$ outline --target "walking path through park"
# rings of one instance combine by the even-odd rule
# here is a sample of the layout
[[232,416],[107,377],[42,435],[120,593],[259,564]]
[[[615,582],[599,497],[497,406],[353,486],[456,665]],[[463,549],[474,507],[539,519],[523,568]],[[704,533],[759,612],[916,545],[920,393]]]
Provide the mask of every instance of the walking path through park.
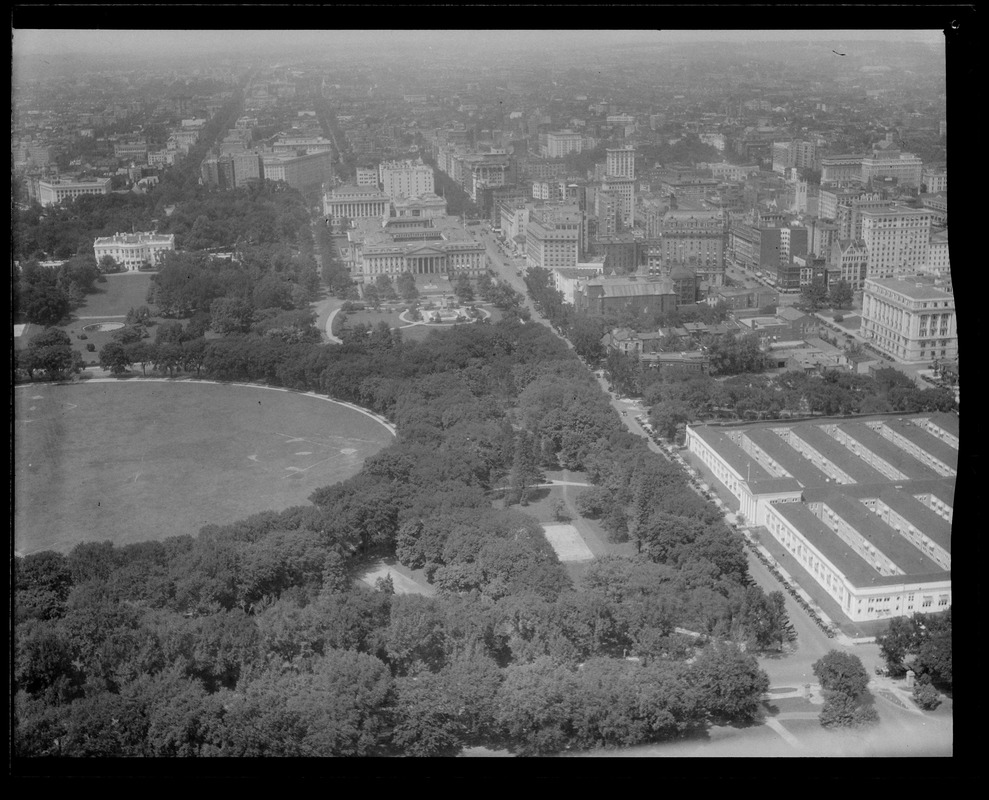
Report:
[[327,319],[325,329],[325,333],[328,340],[333,343],[341,344],[344,342],[332,333],[333,323],[336,316],[340,310],[339,306],[330,313]]
[[[560,480],[552,480],[548,482],[531,485],[529,488],[533,489],[542,488],[551,488],[557,486],[593,487],[594,484],[583,482],[579,482]],[[504,486],[500,487],[495,487],[490,491],[504,491],[510,488],[509,486]]]

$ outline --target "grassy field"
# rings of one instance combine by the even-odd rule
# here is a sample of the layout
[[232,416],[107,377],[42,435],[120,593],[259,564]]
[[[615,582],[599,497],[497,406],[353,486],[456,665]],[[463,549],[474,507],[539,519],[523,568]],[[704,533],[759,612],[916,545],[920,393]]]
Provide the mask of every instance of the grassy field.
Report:
[[97,293],[86,296],[85,304],[75,312],[77,316],[108,316],[125,315],[130,308],[137,308],[143,305],[148,305],[146,298],[147,291],[151,283],[153,273],[123,273],[106,275],[107,283],[96,283]]
[[[122,322],[129,309],[148,305],[153,315],[156,309],[146,302],[147,290],[151,283],[152,273],[120,273],[105,276],[108,281],[96,284],[99,292],[85,296],[84,304],[75,311],[67,323],[58,327],[70,335],[73,349],[81,354],[85,363],[98,364],[99,350],[112,339],[112,332],[84,331],[85,326],[102,322]],[[30,338],[43,330],[39,325],[29,325],[22,336],[15,339],[15,349],[26,348]],[[86,344],[95,344],[95,351],[91,352],[86,349]],[[80,339],[79,335],[86,335],[86,340]],[[149,330],[154,338],[154,327]],[[160,322],[162,318],[152,317]]]
[[109,540],[121,544],[182,534],[196,534],[204,524],[233,522],[254,513],[305,504],[313,490],[342,480],[358,472],[365,458],[394,440],[385,427],[358,411],[301,394],[238,386],[173,382],[115,381],[68,386],[26,386],[15,390],[14,456],[14,547],[23,554],[49,549],[65,552],[79,542]]

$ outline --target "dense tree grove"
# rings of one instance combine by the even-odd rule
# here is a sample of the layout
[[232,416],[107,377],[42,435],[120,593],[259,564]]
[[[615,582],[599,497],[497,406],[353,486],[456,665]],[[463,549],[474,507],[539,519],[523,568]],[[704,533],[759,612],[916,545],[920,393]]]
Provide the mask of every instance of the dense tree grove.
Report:
[[666,369],[660,372],[649,369],[634,371],[634,363],[622,370],[618,364],[614,371],[634,387],[645,384],[642,394],[644,404],[651,407],[651,420],[662,435],[672,438],[679,424],[705,420],[774,419],[790,416],[865,414],[892,412],[950,411],[958,407],[952,393],[944,389],[921,389],[907,376],[892,368],[881,369],[873,376],[850,373],[843,370],[828,370],[820,375],[811,375],[798,370],[788,371],[775,376],[745,373],[719,380],[714,377],[676,369]]
[[[688,489],[684,477],[623,428],[593,379],[553,332],[510,315],[500,322],[433,331],[424,342],[409,342],[377,332],[340,346],[243,330],[246,303],[256,290],[233,272],[210,302],[193,301],[225,335],[218,340],[183,339],[186,327],[163,330],[160,344],[123,344],[124,355],[223,380],[248,380],[323,393],[370,408],[395,421],[400,436],[347,481],[313,492],[311,504],[134,545],[82,543],[67,555],[39,553],[16,559],[15,751],[25,755],[448,755],[478,743],[529,754],[662,740],[717,722],[757,716],[767,681],[754,659],[738,647],[779,649],[785,635],[785,613],[748,580],[744,554],[713,508]],[[639,556],[598,559],[575,587],[532,517],[491,497],[495,487],[524,489],[546,468],[584,470],[595,484],[579,498],[581,513],[599,517],[612,538],[636,540]],[[354,576],[368,557],[384,555],[423,570],[438,592],[433,598],[355,587]],[[291,327],[275,315],[274,329]]]
[[916,614],[912,617],[899,617],[891,619],[887,630],[877,638],[881,653],[891,674],[902,677],[908,668],[913,670],[920,681],[930,683],[950,694],[952,686],[951,608],[939,614]]
[[879,719],[872,695],[868,690],[869,676],[858,656],[832,649],[815,663],[812,668],[820,683],[825,699],[820,715],[820,724],[826,728],[854,727],[875,724]]

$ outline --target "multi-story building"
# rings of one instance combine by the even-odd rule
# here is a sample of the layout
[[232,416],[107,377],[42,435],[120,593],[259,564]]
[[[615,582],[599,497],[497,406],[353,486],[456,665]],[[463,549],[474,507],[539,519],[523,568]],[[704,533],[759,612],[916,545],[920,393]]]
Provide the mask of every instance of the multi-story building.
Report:
[[849,154],[823,157],[820,160],[822,174],[821,179],[822,186],[856,186],[862,183],[862,161],[867,156],[859,154]]
[[864,286],[860,334],[882,353],[899,362],[914,363],[934,360],[952,360],[958,357],[957,331],[954,298],[949,285],[939,284],[929,276],[917,276],[898,278],[885,278],[867,277]]
[[721,285],[724,281],[724,257],[726,234],[723,214],[718,211],[700,211],[681,209],[671,209],[662,216],[660,243],[663,263],[669,267],[675,264],[683,264],[696,270],[702,279],[713,285]]
[[329,150],[298,156],[263,155],[264,176],[266,180],[283,181],[293,188],[305,193],[321,192],[323,184],[328,182],[332,174],[332,154]]
[[149,152],[147,161],[150,166],[170,166],[175,164],[182,155],[178,150],[166,150],[154,151]]
[[502,154],[465,154],[459,160],[459,178],[455,173],[455,179],[459,179],[460,183],[476,204],[485,188],[502,187],[508,184],[509,156]]
[[130,234],[118,233],[112,236],[97,238],[94,242],[95,257],[98,263],[105,255],[113,258],[116,263],[124,267],[126,271],[135,272],[143,268],[151,268],[158,264],[162,253],[174,250],[174,234],[157,234],[150,231]]
[[937,168],[925,168],[922,173],[922,181],[925,193],[934,194],[947,191],[947,170],[942,166]]
[[602,315],[613,311],[636,310],[646,313],[666,314],[676,309],[677,298],[672,281],[668,278],[641,278],[634,276],[623,278],[614,278],[601,276],[587,281],[575,290],[574,297],[577,310],[587,313]]
[[234,185],[239,188],[245,187],[251,183],[263,180],[265,176],[262,155],[258,152],[244,152],[231,157],[233,164]]
[[606,174],[610,176],[621,177],[635,180],[635,148],[630,146],[619,148],[607,148]]
[[548,158],[561,158],[571,153],[581,153],[583,144],[583,134],[569,130],[546,133],[545,151],[541,154]]
[[554,268],[551,273],[555,289],[563,295],[563,301],[571,305],[575,303],[575,291],[583,282],[603,274],[604,262],[579,263],[575,268]]
[[406,271],[416,275],[441,274],[451,276],[461,275],[478,276],[486,269],[485,246],[472,238],[464,229],[459,219],[454,217],[414,218],[405,217],[384,220],[367,218],[355,220],[352,228],[347,231],[348,244],[343,250],[344,258],[350,266],[352,277],[361,282],[373,281],[378,274],[395,275]]
[[934,195],[924,194],[920,196],[921,203],[922,207],[931,211],[934,215],[935,224],[939,226],[943,226],[947,225],[948,219],[948,209],[947,192],[943,192]]
[[836,224],[811,216],[804,219],[804,224],[808,231],[808,251],[830,259],[833,242],[838,241]]
[[924,272],[943,278],[950,281],[950,263],[948,241],[948,233],[946,229],[932,234],[929,244],[928,260]]
[[623,228],[620,214],[621,200],[610,192],[600,191],[595,192],[594,201],[594,214],[596,218],[597,236],[614,236]]
[[873,278],[884,278],[913,273],[923,270],[927,263],[930,237],[934,216],[930,211],[923,209],[914,209],[901,206],[888,206],[884,208],[861,211],[862,229],[861,238],[869,252],[868,275]]
[[838,234],[840,239],[862,239],[862,213],[866,211],[887,208],[890,204],[884,193],[880,192],[856,197],[847,197],[840,202],[837,209],[836,223],[838,227]]
[[413,197],[428,193],[433,194],[435,190],[433,168],[425,164],[420,159],[415,161],[411,160],[384,162],[379,165],[379,182],[385,194],[394,199],[402,196]]
[[869,156],[862,159],[861,174],[863,183],[879,182],[893,178],[899,186],[920,187],[922,180],[923,163],[921,159],[913,154],[890,149],[882,151],[875,151]]
[[846,240],[835,241],[832,245],[828,262],[828,284],[832,285],[841,280],[847,281],[854,291],[862,290],[867,275],[868,261],[868,251],[864,243],[860,240]]
[[334,188],[323,197],[324,214],[331,223],[341,224],[352,220],[369,219],[385,220],[390,216],[390,198],[376,187],[366,186],[345,185]]
[[662,197],[670,199],[671,207],[674,202],[679,206],[698,206],[707,199],[709,194],[714,194],[719,188],[719,181],[713,178],[697,177],[686,177],[678,180],[663,178],[659,183],[659,192]]
[[743,268],[754,270],[765,270],[776,276],[779,290],[799,290],[799,269],[794,271],[791,258],[796,255],[805,255],[808,251],[808,229],[801,226],[757,227],[736,222],[729,228],[728,255]]
[[67,199],[72,199],[84,195],[105,195],[109,193],[110,178],[101,178],[87,181],[51,180],[40,180],[38,184],[38,198],[41,205],[46,207],[58,204]]
[[631,229],[634,225],[635,201],[635,180],[631,178],[608,175],[601,181],[601,191],[612,195],[618,202],[617,215],[621,230]]
[[758,164],[744,165],[738,165],[727,163],[706,163],[699,166],[708,170],[715,179],[723,181],[735,182],[744,180],[749,177],[756,175],[760,172],[760,168]]
[[148,151],[148,144],[144,141],[137,141],[133,142],[119,142],[114,144],[114,157],[118,159],[138,164],[147,163]]
[[356,185],[361,186],[366,186],[379,187],[379,171],[378,167],[372,166],[356,166]]
[[500,204],[499,215],[499,226],[506,241],[511,242],[514,250],[520,239],[524,241],[533,203],[515,202],[508,201]]
[[783,174],[788,168],[807,169],[814,169],[818,166],[817,147],[814,142],[801,140],[793,140],[786,142],[773,143],[772,150],[772,171]]
[[687,449],[712,473],[718,485],[738,499],[741,513],[749,526],[756,526],[800,566],[807,592],[827,594],[850,621],[865,621],[947,610],[951,603],[950,562],[951,521],[957,460],[957,417],[943,413],[898,418],[824,419],[796,423],[779,421],[755,424],[687,426]]
[[392,216],[400,218],[404,217],[417,218],[430,218],[443,217],[447,215],[447,204],[445,199],[433,193],[424,193],[414,197],[400,197],[391,201]]
[[331,140],[318,136],[296,136],[290,137],[284,136],[272,143],[271,149],[274,154],[294,156],[300,153],[307,154],[322,152],[329,152],[333,150],[333,144]]
[[527,266],[551,269],[558,267],[576,267],[579,255],[580,230],[583,217],[576,206],[568,208],[547,209],[537,207],[532,210],[526,229],[526,258]]
[[608,274],[629,274],[637,271],[639,264],[640,242],[629,232],[610,235],[597,235],[592,242],[595,258],[603,258],[604,267]]

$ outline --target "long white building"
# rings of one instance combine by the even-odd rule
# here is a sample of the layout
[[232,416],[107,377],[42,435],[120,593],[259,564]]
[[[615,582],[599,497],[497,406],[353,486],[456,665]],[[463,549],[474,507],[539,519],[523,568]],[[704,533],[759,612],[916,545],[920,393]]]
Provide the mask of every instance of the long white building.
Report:
[[142,268],[157,266],[164,252],[175,251],[174,234],[159,234],[150,232],[128,233],[117,233],[113,236],[97,238],[94,242],[94,249],[97,262],[105,256],[110,256],[116,262],[124,267],[126,271],[135,272]]
[[765,530],[785,553],[781,564],[792,564],[788,570],[812,593],[823,590],[851,621],[864,621],[947,610],[951,603],[951,524],[958,450],[958,421],[955,415],[935,413],[899,417],[890,415],[856,419],[820,419],[798,422],[776,421],[751,425],[700,425],[687,427],[687,447],[739,502],[746,524]]
[[396,275],[406,271],[413,274],[460,275],[478,276],[486,270],[485,246],[471,237],[457,218],[445,216],[428,218],[396,217],[384,220],[367,218],[354,221],[353,226],[347,233],[348,243],[343,252],[355,279],[365,282],[372,280],[379,274]]
[[46,207],[58,204],[67,199],[72,199],[84,195],[104,195],[109,194],[110,178],[103,178],[90,181],[67,181],[56,180],[52,181],[42,180],[38,183],[39,194],[38,195],[40,204]]

